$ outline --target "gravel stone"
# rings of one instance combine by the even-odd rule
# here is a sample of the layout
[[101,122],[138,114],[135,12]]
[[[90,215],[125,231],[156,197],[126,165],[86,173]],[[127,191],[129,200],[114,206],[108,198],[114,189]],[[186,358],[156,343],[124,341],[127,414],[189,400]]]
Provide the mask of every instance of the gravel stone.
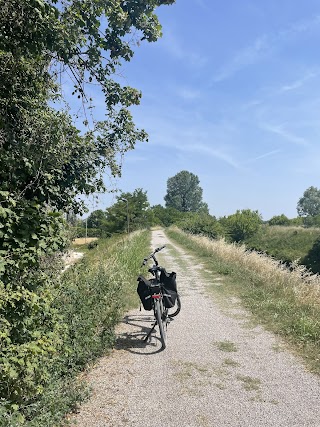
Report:
[[[240,307],[238,298],[230,298],[227,310],[216,302],[206,289],[209,282],[223,286],[223,278],[217,277],[208,278],[208,270],[202,278],[202,269],[193,258],[167,239],[163,231],[152,231],[152,248],[167,244],[167,248],[159,254],[159,262],[169,271],[176,271],[179,292],[181,296],[182,308],[178,316],[169,324],[167,348],[162,352],[158,331],[146,345],[142,340],[152,321],[151,313],[137,308],[126,315],[117,330],[118,340],[115,348],[109,356],[100,359],[87,376],[93,391],[91,399],[80,407],[79,413],[72,417],[79,427],[248,427],[320,427],[320,378],[308,372],[299,358],[289,352],[279,338],[259,326],[248,329],[247,324],[250,314]],[[137,289],[133,283],[133,293]]]

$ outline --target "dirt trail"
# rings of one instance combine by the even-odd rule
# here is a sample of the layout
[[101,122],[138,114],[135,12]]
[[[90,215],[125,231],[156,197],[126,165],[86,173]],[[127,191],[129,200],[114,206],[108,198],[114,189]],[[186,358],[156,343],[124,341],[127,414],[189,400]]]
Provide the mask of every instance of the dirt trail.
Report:
[[[169,271],[176,270],[178,287],[181,295],[182,311],[168,327],[168,341],[166,350],[160,351],[160,341],[153,336],[151,343],[145,345],[141,340],[151,322],[150,312],[135,310],[129,313],[119,327],[117,348],[108,357],[102,358],[90,373],[89,379],[93,392],[91,400],[82,406],[75,418],[79,427],[223,427],[227,426],[238,427],[254,426],[259,427],[320,427],[320,379],[306,371],[299,359],[286,351],[280,341],[261,327],[249,327],[250,315],[240,308],[237,299],[231,299],[227,307],[220,307],[206,291],[206,283],[201,274],[202,265],[195,266],[195,260],[167,239],[162,231],[157,230],[152,232],[152,248],[167,243],[167,248],[158,256],[161,263]],[[223,279],[212,274],[210,281],[214,286],[223,286]]]

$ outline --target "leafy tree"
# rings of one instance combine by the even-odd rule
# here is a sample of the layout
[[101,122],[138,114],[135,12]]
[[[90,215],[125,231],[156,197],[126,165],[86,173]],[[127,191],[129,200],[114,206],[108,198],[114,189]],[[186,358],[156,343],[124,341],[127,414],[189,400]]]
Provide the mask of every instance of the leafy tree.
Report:
[[290,220],[286,215],[282,214],[281,215],[275,216],[274,216],[268,221],[269,223],[269,225],[281,225],[285,226],[290,225]]
[[172,207],[168,207],[166,208],[160,205],[156,205],[152,207],[152,211],[154,216],[154,224],[161,225],[165,227],[169,227],[170,225],[175,224],[180,220],[182,219],[183,215],[183,213]]
[[291,218],[290,221],[290,225],[295,226],[303,226],[303,218],[298,216],[299,217]]
[[319,214],[320,214],[320,190],[315,187],[311,186],[304,192],[302,197],[299,200],[297,206],[297,211],[299,216],[304,216],[302,217],[311,216],[315,216]]
[[202,189],[199,185],[200,182],[198,176],[185,170],[168,179],[167,184],[167,193],[164,198],[167,207],[171,207],[183,212],[196,212],[200,211],[204,213],[208,213],[208,205],[202,201]]
[[308,216],[303,218],[303,225],[306,227],[320,227],[320,214],[313,216]]
[[151,212],[146,192],[141,189],[137,189],[132,193],[123,193],[117,197],[117,202],[105,211],[107,220],[105,227],[105,231],[112,234],[113,233],[126,232],[127,228],[127,222],[129,216],[129,226],[130,232],[140,228],[149,227],[152,223],[152,212]]
[[[113,176],[120,175],[121,169],[118,160],[128,150],[133,149],[136,142],[146,140],[146,132],[135,128],[129,108],[140,103],[141,93],[137,90],[120,84],[114,77],[123,61],[132,59],[134,46],[145,40],[153,43],[161,34],[161,27],[154,12],[161,4],[172,4],[174,0],[60,0],[0,0],[0,248],[0,384],[6,384],[0,390],[0,401],[6,400],[10,411],[21,407],[21,414],[31,403],[33,408],[51,378],[59,375],[55,364],[63,344],[65,328],[62,318],[52,304],[59,280],[58,267],[55,262],[57,251],[63,250],[66,244],[62,212],[83,213],[84,203],[76,196],[104,190],[103,173],[107,168]],[[74,87],[73,95],[83,107],[84,123],[79,123],[70,114],[65,102],[60,81],[71,80]],[[105,100],[105,121],[95,121],[93,103],[90,97],[90,84],[100,88]]]
[[231,215],[227,217],[220,218],[219,221],[232,241],[237,242],[243,241],[248,238],[254,235],[259,229],[262,222],[262,218],[258,211],[253,211],[249,209],[242,210],[237,210],[236,213]]
[[92,228],[103,228],[106,222],[106,212],[102,210],[96,210],[92,212],[87,219],[87,227]]
[[191,212],[187,214],[186,213],[183,219],[179,223],[179,227],[184,231],[194,234],[199,234],[207,236],[211,238],[216,238],[224,234],[223,228],[214,216],[209,215],[204,213],[197,213]]

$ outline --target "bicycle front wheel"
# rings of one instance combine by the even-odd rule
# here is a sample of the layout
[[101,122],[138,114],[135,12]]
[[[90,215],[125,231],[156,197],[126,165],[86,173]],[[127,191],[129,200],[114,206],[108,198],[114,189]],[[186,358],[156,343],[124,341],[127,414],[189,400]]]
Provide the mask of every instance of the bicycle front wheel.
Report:
[[165,349],[166,347],[166,328],[167,324],[166,321],[166,317],[164,313],[163,308],[162,302],[160,302],[157,298],[155,301],[154,312],[157,323],[159,327],[160,337],[162,348]]

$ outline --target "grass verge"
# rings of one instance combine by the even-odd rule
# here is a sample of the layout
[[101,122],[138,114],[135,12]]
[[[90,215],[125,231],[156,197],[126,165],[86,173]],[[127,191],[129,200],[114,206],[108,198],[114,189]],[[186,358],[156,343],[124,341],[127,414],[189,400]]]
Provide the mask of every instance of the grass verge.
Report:
[[61,344],[59,350],[53,356],[52,368],[47,372],[47,376],[41,383],[43,390],[36,398],[30,399],[26,392],[24,405],[19,408],[15,405],[9,406],[10,402],[0,402],[0,426],[13,427],[35,427],[52,426],[56,427],[67,425],[66,415],[76,408],[89,394],[82,373],[88,367],[100,356],[106,354],[113,345],[115,337],[114,330],[115,326],[125,312],[130,308],[138,304],[138,297],[136,291],[136,278],[139,272],[141,261],[150,249],[150,233],[146,231],[132,233],[128,236],[118,236],[108,239],[100,239],[97,246],[90,250],[86,248],[84,257],[76,264],[72,266],[62,275],[53,292],[53,308],[60,323],[61,337]]
[[252,251],[247,251],[244,246],[233,244],[228,244],[223,240],[213,240],[203,237],[189,235],[176,228],[167,230],[168,236],[200,258],[202,263],[213,272],[224,276],[224,286],[212,287],[213,291],[224,295],[235,295],[240,297],[244,306],[250,310],[258,321],[262,323],[270,330],[282,336],[305,360],[310,370],[320,373],[320,282],[320,276],[312,274],[302,266],[292,265],[290,269],[283,264],[265,255]]

